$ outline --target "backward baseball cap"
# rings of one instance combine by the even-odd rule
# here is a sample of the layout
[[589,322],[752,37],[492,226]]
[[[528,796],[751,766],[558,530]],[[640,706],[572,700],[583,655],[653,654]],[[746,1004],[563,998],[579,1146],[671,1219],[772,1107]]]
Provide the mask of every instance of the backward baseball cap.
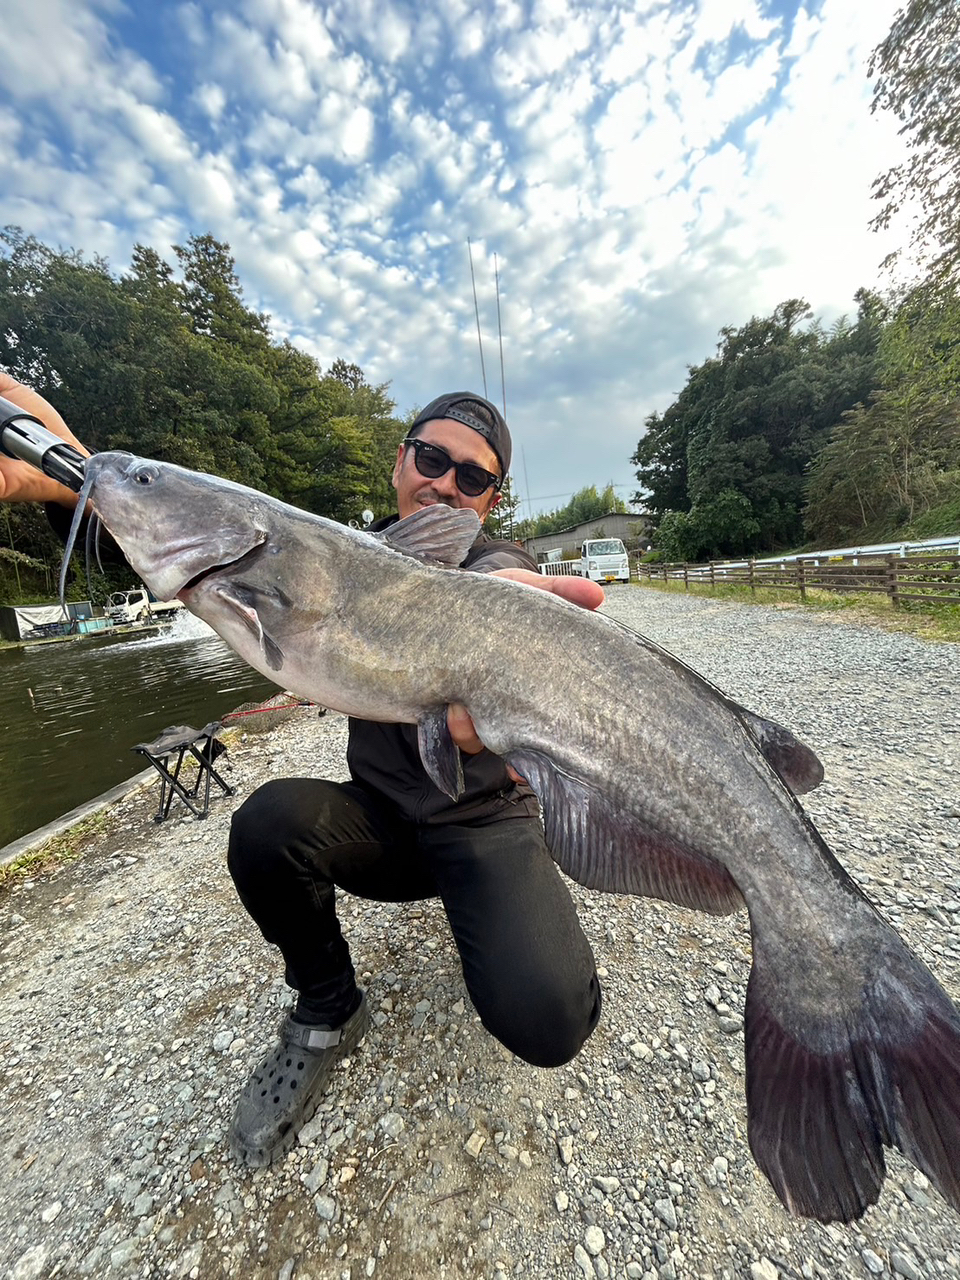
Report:
[[[463,423],[476,431],[485,438],[497,456],[501,466],[501,479],[506,479],[509,470],[512,454],[511,436],[505,420],[493,404],[483,397],[466,391],[443,394],[432,401],[418,414],[408,431],[409,436],[415,436],[419,429],[430,421],[449,418]],[[470,406],[481,406],[489,417],[489,422],[472,410]]]

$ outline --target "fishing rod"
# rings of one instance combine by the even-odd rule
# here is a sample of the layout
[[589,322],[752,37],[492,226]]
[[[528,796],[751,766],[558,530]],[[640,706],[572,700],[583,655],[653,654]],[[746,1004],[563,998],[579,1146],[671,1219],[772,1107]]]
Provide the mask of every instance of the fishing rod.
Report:
[[41,421],[12,402],[0,396],[0,452],[11,458],[25,462],[78,494],[83,486],[86,457],[72,445],[46,428]]

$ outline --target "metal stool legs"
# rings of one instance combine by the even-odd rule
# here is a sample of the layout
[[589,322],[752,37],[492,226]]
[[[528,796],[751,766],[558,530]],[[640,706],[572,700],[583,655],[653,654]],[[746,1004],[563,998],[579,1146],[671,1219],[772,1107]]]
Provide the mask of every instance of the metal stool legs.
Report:
[[[219,722],[212,722],[199,731],[187,726],[176,726],[166,729],[155,742],[138,744],[132,749],[146,757],[161,776],[161,788],[159,806],[153,820],[160,823],[168,816],[174,795],[178,796],[191,812],[198,818],[204,818],[209,810],[211,782],[216,782],[225,795],[234,795],[234,788],[230,787],[212,765],[217,755],[225,753],[225,748],[215,738],[221,726]],[[181,779],[181,771],[188,754],[197,761],[197,771],[192,787],[188,788]],[[175,762],[171,768],[167,762],[175,755]],[[200,799],[201,786],[204,793]]]

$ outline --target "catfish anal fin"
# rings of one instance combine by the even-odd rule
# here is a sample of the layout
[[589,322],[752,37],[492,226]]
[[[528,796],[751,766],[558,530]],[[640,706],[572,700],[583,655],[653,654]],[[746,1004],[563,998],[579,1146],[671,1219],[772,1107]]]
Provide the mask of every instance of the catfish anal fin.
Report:
[[425,769],[436,786],[456,802],[463,792],[464,782],[460,753],[450,734],[447,722],[447,707],[443,706],[425,714],[418,722],[418,741],[421,758]]
[[608,892],[644,895],[717,915],[727,914],[743,906],[743,898],[728,871],[718,862],[648,827],[634,814],[617,812],[601,792],[563,773],[545,756],[532,752],[518,752],[507,755],[508,762],[530,782],[542,805],[547,844],[556,863],[573,879],[584,886]]

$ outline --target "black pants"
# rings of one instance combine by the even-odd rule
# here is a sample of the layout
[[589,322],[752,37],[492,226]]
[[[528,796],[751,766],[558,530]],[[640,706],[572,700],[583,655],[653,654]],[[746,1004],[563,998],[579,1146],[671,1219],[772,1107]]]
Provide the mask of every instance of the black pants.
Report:
[[279,947],[286,963],[286,982],[300,992],[298,1014],[306,1020],[339,1025],[358,1000],[353,968],[335,911],[335,886],[363,898],[394,902],[440,897],[458,947],[467,989],[485,1027],[509,1049],[533,1065],[556,1066],[574,1057],[594,1028],[600,1013],[600,990],[593,954],[580,926],[570,894],[551,859],[537,819],[518,817],[484,826],[421,826],[396,820],[395,814],[359,785],[302,778],[269,782],[252,794],[234,814],[229,845],[229,867],[242,902],[267,940]]

